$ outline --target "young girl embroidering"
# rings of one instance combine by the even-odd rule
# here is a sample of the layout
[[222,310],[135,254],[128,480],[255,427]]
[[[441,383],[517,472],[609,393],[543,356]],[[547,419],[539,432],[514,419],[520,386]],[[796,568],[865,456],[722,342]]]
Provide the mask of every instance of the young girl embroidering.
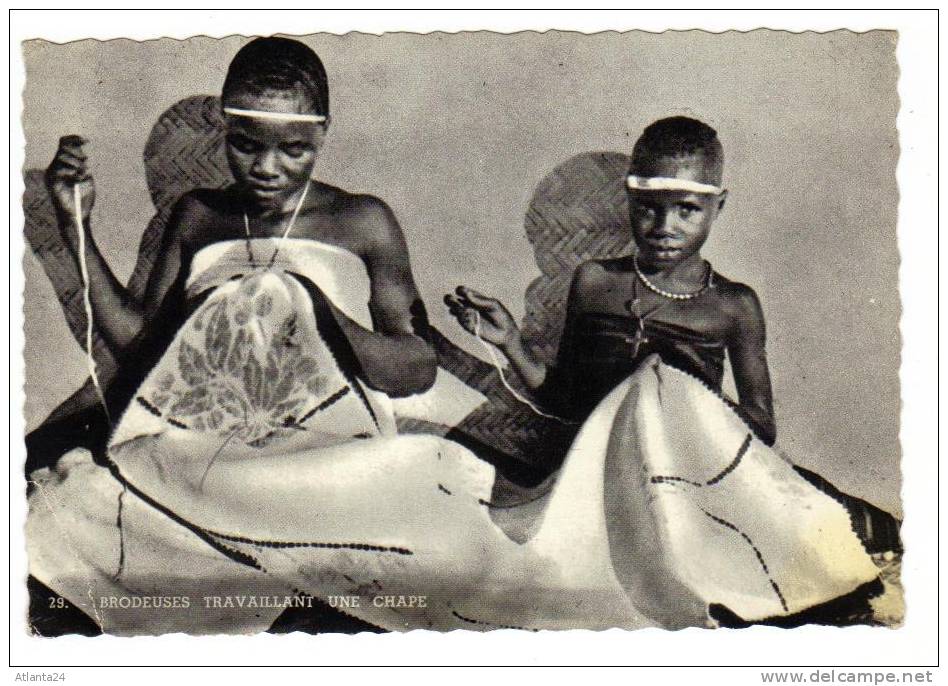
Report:
[[[654,360],[686,373],[721,395],[725,358],[729,360],[740,402],[731,406],[763,444],[771,446],[777,437],[765,344],[765,320],[755,290],[718,274],[700,253],[728,193],[722,186],[724,153],[715,130],[698,120],[674,116],[649,125],[635,144],[626,181],[635,251],[624,257],[583,262],[574,273],[568,299],[564,329],[554,366],[537,361],[526,347],[513,317],[500,302],[464,285],[444,298],[450,311],[467,331],[498,347],[545,410],[573,420],[584,421],[597,406],[638,368],[660,369]],[[834,497],[849,510],[852,525],[867,550],[876,553],[901,549],[897,523],[890,515],[861,500],[840,493],[819,476],[799,467],[787,480],[808,481]],[[682,444],[699,441],[713,444],[714,432],[723,430],[705,417],[674,416],[674,403],[662,404],[660,394],[656,413],[642,420],[655,425],[665,423]],[[738,439],[734,460],[720,472],[703,479],[674,474],[657,474],[652,481],[688,498],[682,491],[719,485],[740,463],[751,441]],[[737,531],[733,523],[698,507],[697,512],[725,530]],[[662,456],[669,466],[685,461],[691,447],[683,444],[684,454]],[[747,484],[765,495],[771,486],[764,482]],[[792,546],[796,549],[807,546],[805,538]],[[682,472],[695,465],[681,464]],[[690,514],[677,513],[686,522]],[[642,443],[626,435],[623,440]],[[613,440],[620,437],[613,427]]]
[[699,121],[677,116],[650,125],[636,143],[627,182],[635,253],[618,259],[589,261],[577,267],[570,291],[565,325],[556,364],[550,369],[534,359],[524,345],[514,320],[500,303],[464,286],[445,298],[450,310],[471,333],[480,314],[480,335],[505,353],[518,374],[547,404],[574,418],[583,418],[621,380],[656,352],[664,361],[696,376],[718,392],[722,387],[725,354],[730,358],[742,411],[764,441],[772,443],[776,434],[765,348],[765,326],[761,307],[753,288],[729,280],[713,270],[700,253],[728,193],[722,188],[723,150],[714,130]]

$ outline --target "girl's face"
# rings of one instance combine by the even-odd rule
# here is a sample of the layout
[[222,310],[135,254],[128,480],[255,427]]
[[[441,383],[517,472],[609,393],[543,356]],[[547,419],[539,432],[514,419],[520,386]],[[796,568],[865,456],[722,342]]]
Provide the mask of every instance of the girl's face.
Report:
[[[726,192],[719,195],[679,191],[629,190],[630,219],[641,262],[646,265],[662,269],[667,269],[698,255],[724,202]],[[720,174],[709,168],[698,155],[694,158],[666,158],[658,161],[642,175],[676,178],[714,185],[720,183]]]
[[[226,138],[226,152],[230,168],[235,180],[251,202],[261,209],[285,209],[309,179],[318,153],[326,134],[326,123],[299,121],[285,121],[229,114],[225,114]],[[234,108],[282,113],[312,113],[307,100],[302,94],[290,91],[264,95],[235,94],[228,97],[226,105]]]

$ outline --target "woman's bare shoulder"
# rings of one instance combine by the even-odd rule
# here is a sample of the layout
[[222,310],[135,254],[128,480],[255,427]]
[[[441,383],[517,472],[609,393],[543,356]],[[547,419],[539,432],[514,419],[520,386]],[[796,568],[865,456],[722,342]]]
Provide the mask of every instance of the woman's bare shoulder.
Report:
[[386,202],[375,195],[364,193],[352,193],[339,189],[333,189],[337,192],[336,203],[337,211],[349,220],[371,224],[388,221],[394,218],[394,214]]
[[200,188],[189,191],[179,198],[177,205],[183,211],[209,212],[221,214],[229,214],[234,212],[235,204],[235,192],[232,186],[221,188]]
[[341,189],[334,189],[336,193],[334,205],[334,212],[340,223],[363,247],[365,253],[370,254],[379,250],[401,252],[405,252],[405,241],[401,228],[393,211],[385,201],[374,195],[362,193],[350,193]]
[[232,229],[237,205],[232,187],[220,189],[196,189],[188,192],[181,196],[173,209],[170,228],[174,230],[181,241],[195,250],[214,242],[231,238]]

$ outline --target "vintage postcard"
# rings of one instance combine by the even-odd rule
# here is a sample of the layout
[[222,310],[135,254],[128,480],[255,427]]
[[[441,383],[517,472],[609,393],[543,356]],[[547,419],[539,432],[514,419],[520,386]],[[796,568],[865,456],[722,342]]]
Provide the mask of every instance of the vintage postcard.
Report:
[[20,627],[37,637],[376,632],[838,626],[900,627],[907,613],[902,579],[898,199],[898,32],[796,33],[762,29],[750,32],[276,34],[136,40],[23,41],[25,436],[26,549],[29,608]]

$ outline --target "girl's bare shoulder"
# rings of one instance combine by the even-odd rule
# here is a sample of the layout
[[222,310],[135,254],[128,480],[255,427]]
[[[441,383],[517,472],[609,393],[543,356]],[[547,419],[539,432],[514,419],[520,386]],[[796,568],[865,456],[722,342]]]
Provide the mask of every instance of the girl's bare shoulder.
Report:
[[599,310],[617,302],[618,295],[628,290],[622,287],[623,281],[629,279],[631,263],[629,258],[618,258],[592,259],[580,263],[574,271],[571,284],[569,298],[573,307],[580,311]]
[[730,279],[715,270],[712,277],[715,290],[719,297],[728,302],[737,305],[745,305],[749,302],[758,300],[756,292],[752,287],[745,283]]
[[631,256],[621,256],[623,257],[592,259],[581,262],[576,268],[574,275],[574,284],[581,288],[592,288],[613,282],[614,280],[624,278],[633,273]]
[[744,283],[730,279],[714,271],[714,291],[718,306],[737,326],[744,328],[757,325],[762,326],[764,319],[763,309],[756,291],[750,286]]

